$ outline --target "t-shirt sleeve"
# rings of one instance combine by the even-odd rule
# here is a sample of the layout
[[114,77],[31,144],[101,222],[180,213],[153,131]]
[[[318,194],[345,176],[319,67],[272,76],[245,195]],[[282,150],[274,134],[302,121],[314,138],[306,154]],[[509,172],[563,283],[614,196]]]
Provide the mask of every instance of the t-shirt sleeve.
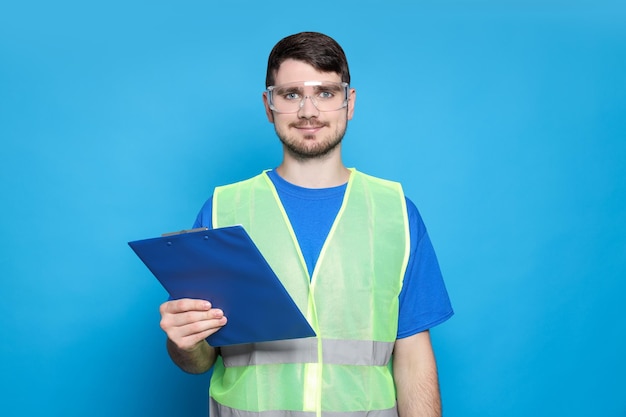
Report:
[[414,203],[407,198],[407,208],[410,233],[410,255],[399,299],[399,318],[397,338],[404,338],[429,329],[447,320],[454,314],[435,252],[420,214]]
[[210,229],[212,228],[212,197],[210,197],[204,204],[198,214],[193,224],[192,228],[206,227]]

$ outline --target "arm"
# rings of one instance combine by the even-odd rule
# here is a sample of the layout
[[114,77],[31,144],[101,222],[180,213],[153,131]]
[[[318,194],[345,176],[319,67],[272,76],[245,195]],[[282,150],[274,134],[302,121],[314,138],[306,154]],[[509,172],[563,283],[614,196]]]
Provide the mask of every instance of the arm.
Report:
[[226,324],[226,318],[221,310],[213,308],[207,300],[180,299],[163,303],[160,308],[161,318],[161,328],[167,333],[167,350],[174,363],[186,372],[197,374],[208,371],[213,365],[217,356],[217,349],[210,346],[204,339],[217,331]]
[[399,417],[441,417],[441,405],[436,362],[430,339],[429,331],[427,330],[408,337],[396,340],[394,349],[393,368],[394,380],[396,385]]

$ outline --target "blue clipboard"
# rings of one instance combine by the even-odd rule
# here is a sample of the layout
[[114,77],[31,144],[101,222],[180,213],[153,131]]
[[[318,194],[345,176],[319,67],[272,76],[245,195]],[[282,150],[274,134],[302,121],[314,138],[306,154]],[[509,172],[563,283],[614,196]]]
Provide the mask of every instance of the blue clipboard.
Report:
[[215,308],[221,308],[228,320],[225,326],[207,338],[208,343],[215,347],[238,344],[300,338],[315,336],[315,332],[243,227],[234,226],[222,228],[193,231],[128,242],[132,249],[164,287],[172,299],[189,298],[209,300]]

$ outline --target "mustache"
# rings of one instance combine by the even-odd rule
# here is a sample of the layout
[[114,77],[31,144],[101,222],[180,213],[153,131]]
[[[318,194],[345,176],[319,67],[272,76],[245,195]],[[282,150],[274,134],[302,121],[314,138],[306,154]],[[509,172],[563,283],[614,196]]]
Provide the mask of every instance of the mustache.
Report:
[[293,123],[292,122],[291,127],[298,128],[318,128],[327,127],[328,125],[327,123],[312,121],[305,121],[303,122],[299,122]]

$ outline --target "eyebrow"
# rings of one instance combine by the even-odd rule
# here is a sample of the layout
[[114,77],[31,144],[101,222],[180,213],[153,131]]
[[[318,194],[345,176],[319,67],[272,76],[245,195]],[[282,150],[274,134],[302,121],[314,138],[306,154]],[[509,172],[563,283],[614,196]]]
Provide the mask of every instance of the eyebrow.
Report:
[[323,86],[319,85],[316,86],[316,91],[325,90],[337,91],[341,91],[343,88],[344,87],[340,84],[334,83],[330,84],[327,84]]
[[279,95],[296,92],[297,93],[301,93],[302,91],[302,87],[300,86],[287,86],[283,87],[279,86],[279,87],[275,89],[276,94]]
[[343,86],[338,83],[326,83],[323,85],[319,82],[304,82],[303,85],[296,85],[278,86],[275,91],[276,94],[281,95],[289,93],[297,93],[302,94],[303,90],[302,86],[313,86],[315,92],[324,91],[330,91],[337,92],[342,90]]

